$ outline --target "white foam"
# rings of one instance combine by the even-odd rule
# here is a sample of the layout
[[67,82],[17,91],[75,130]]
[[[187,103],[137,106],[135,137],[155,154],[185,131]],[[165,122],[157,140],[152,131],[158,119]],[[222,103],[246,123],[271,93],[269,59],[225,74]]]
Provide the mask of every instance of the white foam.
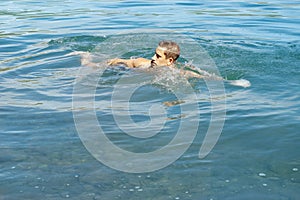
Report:
[[250,81],[249,81],[245,79],[240,79],[238,80],[230,80],[229,82],[231,85],[238,86],[246,88],[251,86],[251,85]]

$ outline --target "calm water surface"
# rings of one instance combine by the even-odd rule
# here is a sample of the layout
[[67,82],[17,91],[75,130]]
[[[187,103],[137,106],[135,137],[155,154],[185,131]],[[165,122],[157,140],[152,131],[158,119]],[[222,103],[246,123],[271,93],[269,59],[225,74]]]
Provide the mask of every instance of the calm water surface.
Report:
[[[0,199],[177,199],[298,199],[300,195],[300,155],[299,151],[300,109],[299,71],[300,63],[300,16],[300,2],[296,0],[288,1],[275,0],[271,1],[138,1],[110,1],[90,0],[86,1],[64,0],[36,1],[32,0],[12,1],[0,1],[0,150]],[[183,120],[193,126],[195,121],[199,120],[199,129],[192,145],[177,161],[165,168],[153,172],[137,174],[124,173],[110,168],[95,159],[86,149],[79,138],[73,118],[72,105],[73,86],[81,66],[79,57],[66,55],[75,51],[90,51],[101,61],[103,54],[103,43],[113,37],[126,40],[133,36],[132,30],[151,35],[149,38],[161,39],[159,35],[151,34],[149,30],[159,32],[164,29],[180,33],[192,39],[210,55],[223,77],[230,80],[245,79],[251,81],[251,87],[244,88],[231,85],[225,82],[226,110],[226,118],[223,130],[217,144],[209,155],[203,159],[198,159],[198,153],[209,124],[211,115],[211,105],[208,91],[203,81],[192,80],[192,84],[197,94],[199,108],[201,115],[193,118],[182,116],[180,112],[180,105],[165,107],[168,119],[162,133],[152,138],[142,140],[127,136],[116,126],[109,105],[113,87],[122,76],[134,78],[139,72],[118,68],[105,71],[101,79],[96,74],[100,71],[94,68],[84,77],[86,89],[93,87],[93,80],[97,79],[95,102],[95,112],[109,138],[122,148],[137,152],[147,152],[152,151],[168,143],[177,131],[179,121]],[[131,98],[131,106],[132,118],[136,123],[149,121],[148,112],[152,104],[161,104],[174,99],[174,95],[168,91],[168,87],[180,89],[183,85],[174,78],[170,77],[170,82],[164,82],[166,77],[162,76],[157,80],[138,89]],[[141,50],[128,49],[125,44],[119,45],[117,52],[111,52],[111,57],[119,56],[128,57],[136,55],[150,57],[157,44],[155,40],[142,41],[143,37],[136,33],[136,40],[140,39]],[[192,47],[186,51],[197,54]],[[152,127],[144,129],[150,132]]]

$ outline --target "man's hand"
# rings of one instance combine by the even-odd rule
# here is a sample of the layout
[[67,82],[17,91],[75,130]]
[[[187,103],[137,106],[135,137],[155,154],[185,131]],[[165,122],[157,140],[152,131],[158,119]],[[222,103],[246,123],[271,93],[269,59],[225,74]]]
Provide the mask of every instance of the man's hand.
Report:
[[70,56],[75,55],[80,55],[81,57],[81,65],[90,65],[90,63],[92,63],[91,53],[90,52],[76,51],[74,52],[72,52],[66,55]]

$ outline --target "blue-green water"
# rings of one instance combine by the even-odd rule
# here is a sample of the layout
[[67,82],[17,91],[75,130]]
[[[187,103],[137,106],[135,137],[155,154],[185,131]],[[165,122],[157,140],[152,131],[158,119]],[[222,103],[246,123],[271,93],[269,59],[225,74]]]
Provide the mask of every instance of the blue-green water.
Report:
[[[300,107],[299,73],[300,59],[300,32],[299,1],[230,1],[104,1],[92,0],[86,1],[64,0],[39,1],[27,0],[18,1],[13,0],[0,2],[0,136],[0,199],[184,199],[298,199],[300,195],[300,155],[299,151]],[[226,110],[225,124],[218,142],[208,156],[203,159],[198,158],[199,149],[210,122],[211,112],[211,100],[204,82],[192,80],[193,87],[197,93],[200,116],[181,116],[180,105],[165,108],[168,119],[161,134],[144,140],[126,136],[115,124],[109,104],[113,87],[122,76],[132,78],[141,75],[137,72],[120,68],[105,71],[96,86],[95,105],[91,105],[108,137],[121,147],[135,152],[149,152],[167,144],[177,131],[180,119],[192,127],[199,119],[199,127],[197,135],[189,149],[176,161],[165,168],[153,172],[133,174],[121,172],[105,166],[91,155],[80,140],[73,117],[72,99],[75,80],[81,67],[79,57],[66,55],[75,51],[88,51],[93,53],[96,59],[103,57],[103,43],[113,37],[126,40],[133,36],[138,40],[140,36],[131,32],[144,33],[161,39],[154,33],[165,30],[178,32],[192,39],[210,55],[223,77],[232,80],[243,78],[251,82],[251,87],[246,88],[233,86],[225,82]],[[149,120],[148,111],[152,104],[161,104],[174,99],[174,95],[170,93],[166,87],[177,87],[177,92],[181,92],[179,82],[174,80],[162,87],[164,81],[160,80],[152,84],[145,85],[136,91],[131,99],[132,118],[136,122]],[[150,58],[157,43],[150,41],[140,41],[141,49],[127,49],[124,43],[112,56],[145,56]],[[86,89],[91,88],[94,80],[99,78],[97,69],[93,69],[84,77]],[[146,132],[151,131],[153,127],[147,127]],[[191,46],[190,52],[196,55]],[[122,85],[126,89],[126,84]]]

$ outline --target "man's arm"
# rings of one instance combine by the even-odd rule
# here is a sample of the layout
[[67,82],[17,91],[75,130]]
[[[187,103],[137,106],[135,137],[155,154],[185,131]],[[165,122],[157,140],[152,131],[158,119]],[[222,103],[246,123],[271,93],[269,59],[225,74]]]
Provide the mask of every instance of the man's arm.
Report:
[[187,78],[204,78],[204,76],[199,74],[192,71],[182,69],[180,72],[181,75]]
[[[144,58],[128,59],[124,59],[114,58],[116,59],[108,60],[107,63],[109,65],[114,65],[123,64],[131,68],[139,67],[145,65],[151,65],[151,60],[146,59]],[[81,57],[81,64],[85,66],[94,67],[99,67],[99,65],[98,64],[93,62],[91,53],[87,52],[80,51],[76,51],[68,54],[69,55],[80,55]]]
[[108,62],[107,61],[108,65],[114,65],[123,64],[130,68],[134,68],[143,66],[144,65],[149,65],[150,67],[151,63],[151,60],[149,60],[144,58],[128,59],[124,59],[117,58],[110,60]]

